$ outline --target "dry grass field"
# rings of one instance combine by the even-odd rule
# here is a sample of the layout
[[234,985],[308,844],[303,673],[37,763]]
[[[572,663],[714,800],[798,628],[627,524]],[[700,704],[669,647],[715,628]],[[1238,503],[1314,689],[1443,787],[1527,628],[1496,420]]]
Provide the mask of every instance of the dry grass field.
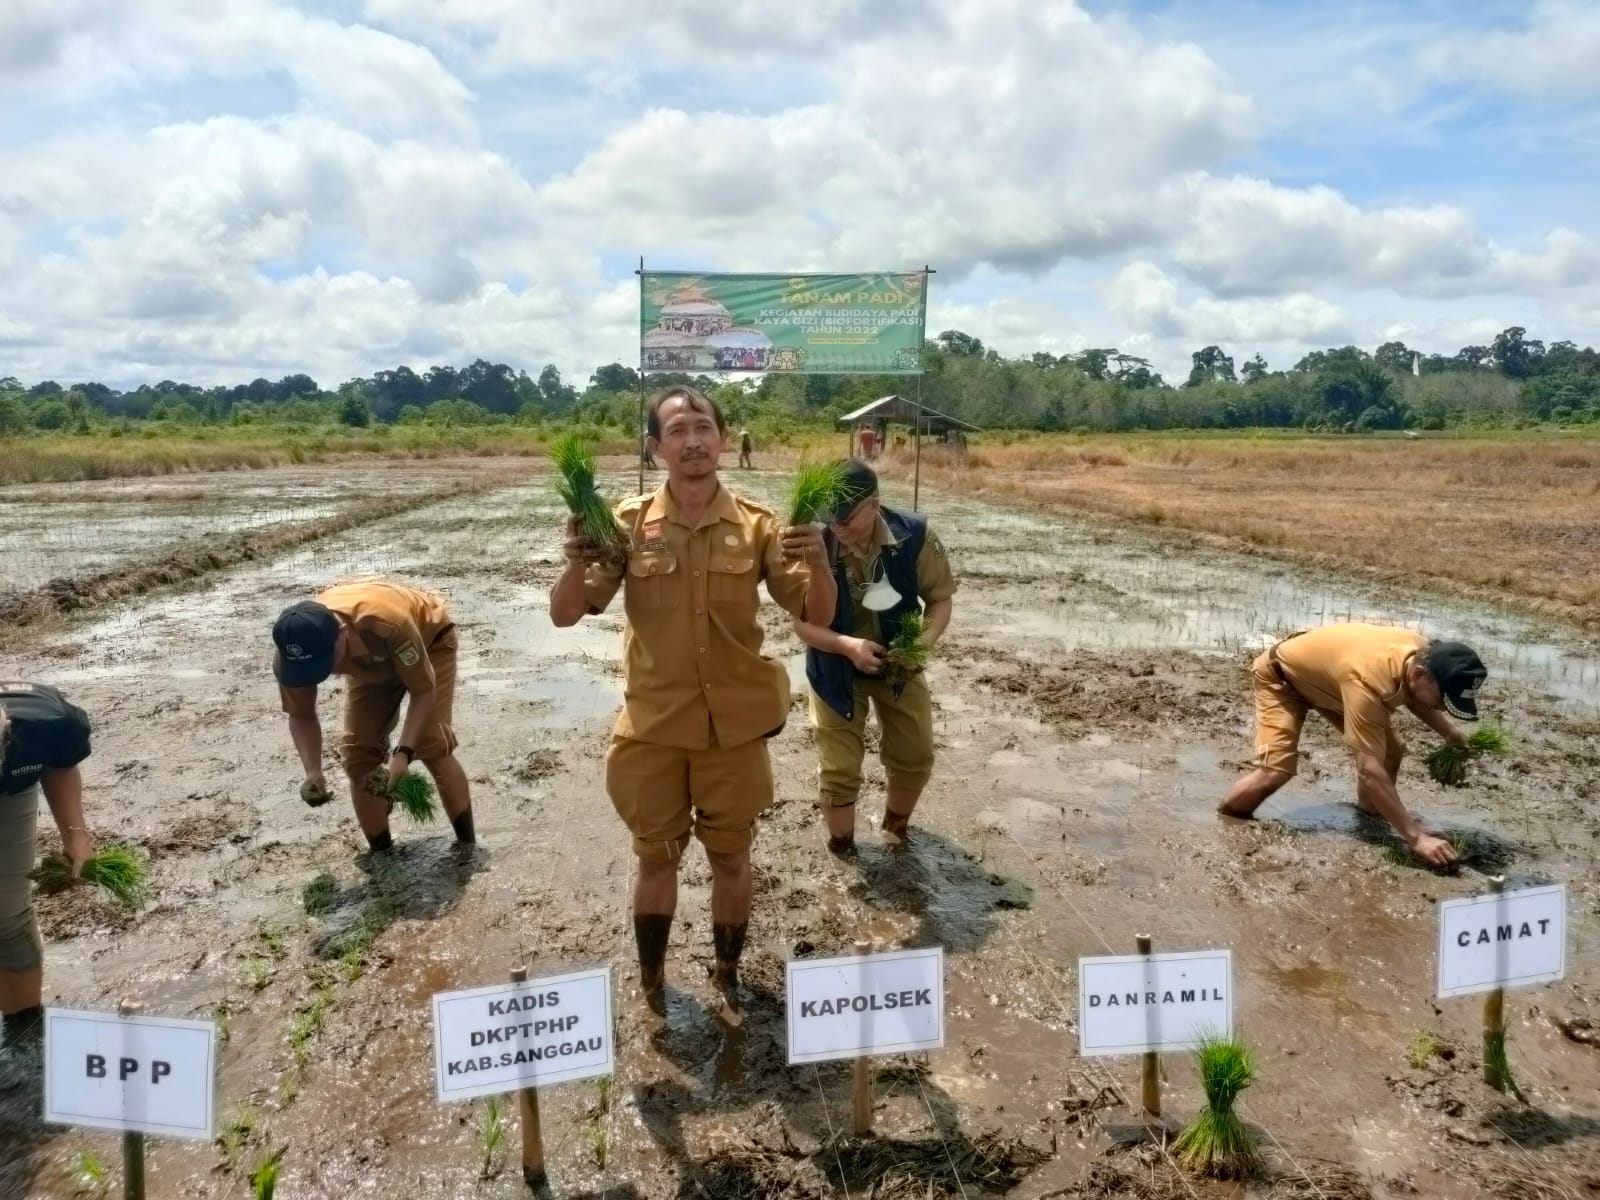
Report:
[[[1600,438],[1541,437],[1486,439],[1326,439],[1166,438],[1033,441],[1006,446],[974,445],[963,461],[941,449],[924,450],[923,480],[969,493],[1089,511],[1210,535],[1462,594],[1509,597],[1539,611],[1600,627]],[[889,470],[909,475],[911,459],[904,451]]]

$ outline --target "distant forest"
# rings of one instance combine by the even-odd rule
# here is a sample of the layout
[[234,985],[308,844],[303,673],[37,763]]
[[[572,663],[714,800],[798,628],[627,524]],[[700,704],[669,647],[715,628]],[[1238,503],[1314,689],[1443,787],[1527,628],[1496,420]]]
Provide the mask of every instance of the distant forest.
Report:
[[[1087,431],[1268,427],[1353,432],[1388,429],[1513,428],[1544,424],[1600,423],[1600,353],[1564,340],[1547,345],[1512,326],[1486,346],[1466,346],[1453,355],[1425,354],[1395,340],[1371,352],[1352,346],[1315,351],[1286,369],[1274,369],[1258,354],[1241,364],[1214,344],[1195,351],[1187,380],[1165,381],[1145,359],[1103,347],[1059,357],[1045,352],[1007,359],[967,333],[947,330],[928,342],[920,395],[923,404],[985,428]],[[633,429],[641,378],[633,368],[615,362],[596,369],[582,390],[566,381],[552,364],[536,375],[480,359],[464,367],[434,366],[421,372],[402,366],[327,388],[305,373],[214,388],[167,380],[123,392],[97,382],[24,382],[0,376],[0,436],[42,431],[89,433],[153,422],[165,427],[276,425],[285,427],[579,422]],[[918,379],[904,376],[768,376],[753,380],[651,374],[645,386],[691,381],[713,392],[733,420],[771,436],[828,420],[885,394],[918,395]]]

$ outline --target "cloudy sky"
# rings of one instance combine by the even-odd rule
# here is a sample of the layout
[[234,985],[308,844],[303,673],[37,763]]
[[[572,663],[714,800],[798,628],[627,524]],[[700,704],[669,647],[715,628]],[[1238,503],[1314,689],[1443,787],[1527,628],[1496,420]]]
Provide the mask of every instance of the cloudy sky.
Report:
[[637,264],[705,270],[889,270],[933,264],[929,333],[960,327],[1007,353],[1117,346],[1181,377],[1191,350],[1209,342],[1286,367],[1308,347],[1392,339],[1447,353],[1517,323],[1545,338],[1600,342],[1600,0],[1344,0],[391,0],[3,0],[0,24],[0,372],[25,379],[233,382],[305,369],[327,386],[392,365],[498,359],[535,373],[548,361],[582,381],[599,362],[636,360]]

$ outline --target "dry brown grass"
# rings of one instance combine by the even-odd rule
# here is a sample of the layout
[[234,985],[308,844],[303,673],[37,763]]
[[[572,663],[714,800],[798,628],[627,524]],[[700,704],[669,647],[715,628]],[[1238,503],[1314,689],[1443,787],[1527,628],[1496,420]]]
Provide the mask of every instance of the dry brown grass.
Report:
[[[1525,607],[1600,625],[1600,439],[1548,436],[1498,439],[1096,439],[975,447],[963,462],[939,447],[923,451],[923,479],[958,491],[1090,511],[1186,530],[1451,591],[1514,599]],[[887,469],[908,475],[911,459],[902,453]]]

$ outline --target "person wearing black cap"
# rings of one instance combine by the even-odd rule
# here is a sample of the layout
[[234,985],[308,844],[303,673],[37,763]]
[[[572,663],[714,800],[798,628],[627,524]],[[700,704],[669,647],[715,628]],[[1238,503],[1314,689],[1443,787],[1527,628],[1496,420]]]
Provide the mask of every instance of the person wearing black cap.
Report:
[[1433,865],[1450,865],[1458,857],[1446,840],[1427,833],[1402,804],[1395,785],[1406,748],[1393,728],[1392,711],[1403,705],[1450,744],[1466,749],[1469,743],[1449,719],[1477,720],[1477,694],[1489,674],[1478,655],[1462,642],[1431,640],[1406,628],[1353,623],[1330,625],[1292,635],[1260,655],[1251,667],[1257,720],[1254,768],[1237,781],[1218,808],[1225,816],[1248,817],[1297,772],[1299,739],[1306,715],[1314,708],[1340,731],[1355,760],[1358,804],[1363,812],[1386,819],[1416,855]]
[[3,1044],[9,1048],[39,1037],[43,1026],[42,993],[43,946],[32,905],[29,874],[34,866],[38,801],[42,790],[61,835],[65,855],[75,876],[93,853],[93,841],[82,810],[82,783],[79,765],[90,754],[90,727],[86,714],[51,687],[36,683],[0,681],[0,1012],[3,1016]]
[[914,809],[932,773],[934,754],[932,699],[924,676],[918,672],[898,691],[881,678],[886,650],[907,614],[922,613],[929,643],[942,637],[951,618],[957,584],[940,540],[921,515],[888,508],[879,501],[877,475],[865,462],[855,458],[845,462],[844,498],[837,507],[824,544],[834,569],[838,597],[831,625],[794,620],[794,628],[807,649],[806,663],[810,694],[810,718],[819,759],[819,792],[832,851],[845,854],[853,848],[868,707],[875,708],[881,729],[880,756],[886,772],[887,792],[881,833],[890,844],[903,842]]
[[[275,672],[292,739],[306,772],[300,796],[313,808],[331,799],[322,770],[322,732],[316,709],[317,687],[332,674],[347,676],[341,758],[351,785],[353,807],[370,847],[377,852],[390,849],[389,800],[368,790],[368,779],[382,767],[392,784],[418,759],[435,779],[443,807],[461,843],[475,842],[469,783],[455,752],[457,741],[452,722],[458,643],[454,622],[441,596],[385,580],[340,584],[311,599],[288,606],[280,615],[273,629]],[[394,750],[388,745],[404,700],[406,714]]]

